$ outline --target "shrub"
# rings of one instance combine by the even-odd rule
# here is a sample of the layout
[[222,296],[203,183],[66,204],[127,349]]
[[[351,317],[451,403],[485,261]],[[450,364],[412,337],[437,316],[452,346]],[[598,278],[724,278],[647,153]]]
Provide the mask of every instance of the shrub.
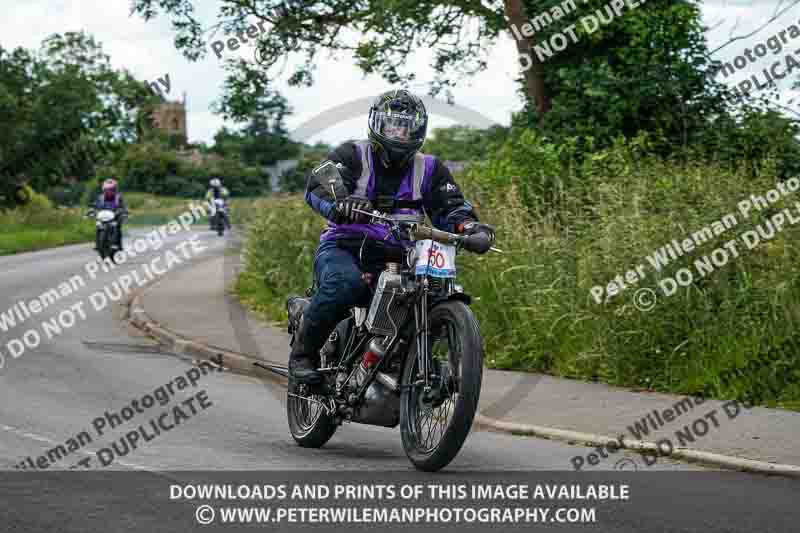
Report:
[[[800,354],[796,351],[800,282],[795,266],[800,256],[800,228],[788,224],[772,239],[750,250],[739,240],[739,256],[701,277],[693,263],[795,201],[791,196],[744,219],[737,210],[738,201],[776,187],[775,163],[766,160],[751,169],[687,161],[668,161],[652,155],[648,137],[617,141],[604,151],[584,152],[577,147],[591,145],[591,138],[556,145],[529,132],[508,141],[490,160],[472,166],[457,179],[478,208],[482,219],[496,226],[502,255],[459,255],[459,278],[471,295],[486,345],[487,365],[498,368],[541,371],[563,376],[681,394],[704,394],[722,398],[749,397],[771,375],[770,388],[759,397],[764,403],[800,409]],[[284,303],[288,294],[299,294],[309,285],[314,252],[323,223],[297,196],[263,201],[263,216],[249,225],[246,269],[238,283],[239,294],[273,320],[285,321]],[[673,239],[681,240],[731,212],[738,224],[657,272],[645,258]],[[600,305],[591,295],[592,287],[601,286],[642,263],[644,278]],[[665,297],[658,283],[681,268],[694,270],[694,281]],[[651,289],[658,300],[651,311],[642,311],[633,304],[638,289]]]

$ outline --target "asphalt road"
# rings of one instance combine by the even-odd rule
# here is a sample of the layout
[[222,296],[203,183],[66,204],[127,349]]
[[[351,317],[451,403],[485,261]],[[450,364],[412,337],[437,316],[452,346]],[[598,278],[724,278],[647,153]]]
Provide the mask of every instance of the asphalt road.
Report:
[[[113,527],[121,507],[144,505],[145,497],[121,498],[119,491],[133,491],[131,485],[164,484],[166,479],[196,479],[199,471],[301,471],[321,481],[337,472],[396,472],[405,478],[427,482],[452,478],[414,472],[402,451],[398,430],[346,424],[322,450],[301,449],[291,440],[277,386],[230,373],[209,373],[185,387],[179,386],[193,368],[191,360],[160,351],[155,343],[129,328],[119,317],[119,305],[96,311],[88,297],[132,270],[142,273],[156,256],[162,256],[161,269],[167,261],[163,254],[188,238],[186,233],[173,236],[161,250],[140,255],[111,271],[90,279],[86,267],[96,254],[86,245],[0,258],[0,314],[20,300],[29,301],[79,274],[87,285],[7,332],[0,331],[0,352],[6,360],[0,375],[0,470],[0,519],[15,531],[191,531],[192,515],[173,502],[170,511],[142,513],[124,527]],[[694,466],[660,460],[649,472],[624,472],[634,483],[638,502],[620,505],[598,520],[603,527],[583,525],[575,530],[632,531],[798,531],[800,485],[796,481],[737,473],[722,473]],[[518,471],[531,482],[557,478],[557,471],[570,472],[570,458],[588,449],[563,443],[475,430],[446,474],[463,481],[478,477],[477,472]],[[184,418],[174,420],[172,427],[126,451],[121,437],[140,424],[146,427],[155,415],[172,409],[181,404]],[[224,252],[226,241],[208,231],[194,234],[203,251],[173,252],[181,260],[180,268]],[[115,429],[108,427],[123,408],[169,383],[174,385],[166,404],[143,408]],[[35,327],[43,338],[41,345],[13,358],[6,344]],[[49,339],[40,324],[72,307],[76,324]],[[87,483],[84,471],[87,464],[95,472],[119,471],[129,483]],[[31,474],[31,463],[60,445],[72,449],[77,447]],[[610,468],[628,468],[637,455],[619,454],[619,462],[607,461]],[[81,466],[69,474],[44,476],[43,472]],[[599,480],[615,472],[584,477]],[[573,482],[581,481],[580,474],[570,473]],[[75,306],[81,301],[85,320]],[[26,464],[26,473],[14,468]],[[70,314],[60,316],[69,322]]]

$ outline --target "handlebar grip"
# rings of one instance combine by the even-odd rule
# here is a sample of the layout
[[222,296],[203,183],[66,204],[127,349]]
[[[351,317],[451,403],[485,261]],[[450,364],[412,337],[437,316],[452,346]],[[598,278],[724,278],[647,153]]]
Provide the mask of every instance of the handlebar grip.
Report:
[[415,233],[416,238],[428,239],[445,244],[454,244],[459,240],[459,236],[445,231],[438,230],[434,228],[423,226],[416,228]]
[[465,237],[462,242],[464,249],[477,254],[483,254],[489,251],[492,245],[490,237],[486,233],[480,232]]

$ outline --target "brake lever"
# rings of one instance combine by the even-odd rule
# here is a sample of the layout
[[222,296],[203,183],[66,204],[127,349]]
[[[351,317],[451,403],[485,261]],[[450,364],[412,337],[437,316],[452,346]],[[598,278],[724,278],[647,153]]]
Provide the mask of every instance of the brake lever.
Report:
[[336,196],[336,194],[334,186],[336,180],[334,179],[330,179],[329,182],[328,182],[331,189],[334,200],[334,202],[337,202],[338,200]]

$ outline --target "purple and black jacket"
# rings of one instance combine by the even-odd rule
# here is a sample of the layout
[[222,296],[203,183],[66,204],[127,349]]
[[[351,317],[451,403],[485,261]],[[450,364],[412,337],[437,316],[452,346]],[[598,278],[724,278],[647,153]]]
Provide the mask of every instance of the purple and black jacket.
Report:
[[[337,164],[349,194],[354,194],[368,198],[379,209],[397,214],[402,213],[426,213],[434,226],[443,230],[453,232],[459,223],[470,220],[479,220],[473,208],[464,198],[448,169],[434,156],[417,153],[407,167],[399,171],[387,169],[375,162],[369,140],[344,143],[333,151],[327,159]],[[334,199],[328,184],[319,183],[312,172],[308,177],[305,199],[309,206],[328,220],[328,226],[321,236],[321,242],[342,238],[363,237],[398,244],[384,226],[377,224],[337,224],[333,222],[334,208]],[[394,201],[393,207],[388,209],[384,206],[387,198]]]
[[94,207],[99,210],[112,210],[122,209],[123,211],[127,211],[127,208],[121,194],[117,193],[115,195],[111,200],[106,200],[104,193],[100,193],[95,202]]

